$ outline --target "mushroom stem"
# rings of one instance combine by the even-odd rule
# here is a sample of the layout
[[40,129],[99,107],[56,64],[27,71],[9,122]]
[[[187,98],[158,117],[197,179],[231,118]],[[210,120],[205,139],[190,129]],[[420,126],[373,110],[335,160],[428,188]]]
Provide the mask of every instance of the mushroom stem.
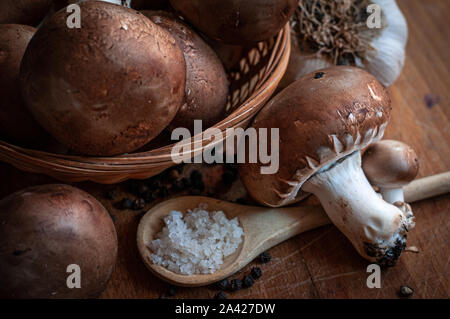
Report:
[[397,203],[399,207],[389,204],[377,195],[368,181],[361,167],[361,153],[357,151],[342,159],[326,169],[314,175],[304,183],[303,189],[316,195],[319,199],[327,214],[332,221],[345,235],[364,258],[382,265],[393,266],[406,246],[406,232],[414,226],[413,215],[409,205],[402,203]]
[[392,204],[396,202],[404,202],[404,196],[403,189],[401,188],[381,188],[380,186],[380,193],[381,193],[384,200]]

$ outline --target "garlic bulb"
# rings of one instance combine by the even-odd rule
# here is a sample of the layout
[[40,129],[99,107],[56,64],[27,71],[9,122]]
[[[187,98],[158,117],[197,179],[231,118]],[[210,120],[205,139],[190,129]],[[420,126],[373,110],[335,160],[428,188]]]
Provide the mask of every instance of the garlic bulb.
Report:
[[[407,23],[395,0],[304,0],[299,2],[299,7],[291,22],[294,35],[292,50],[289,66],[280,86],[282,88],[304,75],[333,64],[348,64],[360,67],[373,74],[384,86],[388,87],[397,79],[401,72],[404,64],[406,43],[408,34]],[[378,5],[381,10],[381,28],[370,29],[367,25],[367,20],[372,13],[367,13],[367,7],[372,4]]]
[[405,50],[408,34],[408,30],[406,20],[397,5],[396,0],[371,0],[380,6],[384,13],[387,25],[379,36],[373,39],[370,44],[375,50],[374,54],[369,54],[363,59],[357,58],[356,65],[366,69],[370,73],[374,75],[383,85],[387,87],[394,83],[400,74],[404,65],[405,55]]

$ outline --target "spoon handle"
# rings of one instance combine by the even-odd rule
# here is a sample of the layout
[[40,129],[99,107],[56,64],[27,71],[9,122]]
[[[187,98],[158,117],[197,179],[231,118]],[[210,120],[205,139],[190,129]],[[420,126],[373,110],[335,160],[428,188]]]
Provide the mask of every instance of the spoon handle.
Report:
[[253,207],[238,217],[246,235],[246,239],[241,256],[246,256],[246,263],[247,263],[263,252],[276,245],[296,235],[325,225],[330,224],[330,220],[319,205],[302,205],[297,207],[281,208],[263,208]]
[[[245,233],[252,235],[247,237],[246,244],[242,256],[249,256],[245,259],[250,261],[263,252],[290,238],[302,233],[332,223],[319,205],[309,205],[300,203],[298,206],[285,208],[267,208],[251,207],[239,217]],[[439,174],[419,179],[409,184],[404,190],[406,201],[410,203],[435,196],[450,192],[450,172]]]
[[410,203],[424,199],[444,194],[450,192],[450,171],[448,171],[443,173],[430,176],[415,180],[403,188],[406,203],[407,202]]

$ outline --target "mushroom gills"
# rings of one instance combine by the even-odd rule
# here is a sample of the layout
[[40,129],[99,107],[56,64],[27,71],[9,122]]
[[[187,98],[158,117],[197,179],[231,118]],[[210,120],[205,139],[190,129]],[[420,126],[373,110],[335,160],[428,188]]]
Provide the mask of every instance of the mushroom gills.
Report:
[[352,243],[361,256],[372,262],[387,266],[393,266],[406,246],[406,235],[409,229],[414,228],[414,217],[409,204],[398,202],[395,206],[388,203],[378,196],[368,181],[361,167],[361,151],[356,151],[314,175],[304,183],[303,190],[312,193],[318,197],[328,216]]

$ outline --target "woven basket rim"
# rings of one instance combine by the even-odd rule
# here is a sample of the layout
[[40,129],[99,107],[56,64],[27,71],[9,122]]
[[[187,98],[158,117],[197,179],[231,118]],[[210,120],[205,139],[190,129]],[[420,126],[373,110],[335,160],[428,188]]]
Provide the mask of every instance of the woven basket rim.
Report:
[[[181,141],[175,141],[171,144],[144,152],[125,154],[107,157],[100,157],[77,155],[65,155],[21,147],[0,140],[0,160],[7,162],[21,169],[34,172],[43,173],[53,176],[58,175],[88,175],[92,177],[97,173],[110,176],[136,173],[161,166],[171,166],[176,164],[172,161],[171,151],[174,145]],[[254,90],[235,110],[224,119],[212,127],[217,128],[225,134],[227,128],[236,127],[251,120],[272,95],[287,68],[290,52],[290,32],[289,23],[277,34],[263,78]],[[223,142],[226,134],[223,138],[212,143],[202,138],[202,151],[208,147],[212,147],[217,143]],[[205,131],[182,142],[187,144],[193,143],[195,139],[199,140],[199,135],[203,134]],[[267,91],[271,91],[270,96],[267,98]],[[87,177],[83,179],[95,180],[96,179]],[[195,152],[193,148],[191,155]]]

